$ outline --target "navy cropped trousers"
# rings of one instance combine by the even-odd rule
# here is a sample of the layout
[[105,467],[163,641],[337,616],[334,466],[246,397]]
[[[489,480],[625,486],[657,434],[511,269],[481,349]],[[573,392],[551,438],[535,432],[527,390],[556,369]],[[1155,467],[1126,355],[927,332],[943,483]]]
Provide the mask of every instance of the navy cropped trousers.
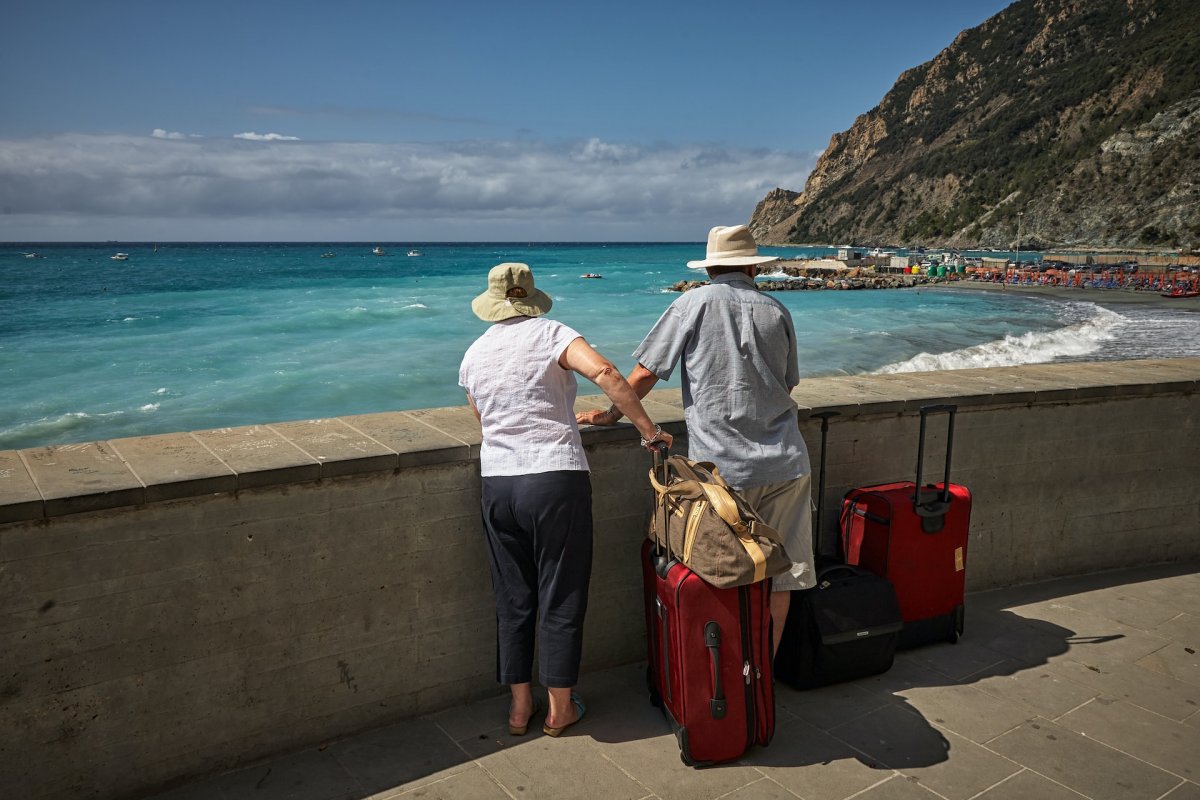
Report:
[[497,611],[497,680],[507,685],[531,682],[536,634],[539,652],[539,678],[542,685],[552,689],[576,686],[581,658],[583,624],[586,611],[592,560],[592,499],[590,477],[587,471],[553,471],[516,476],[490,476],[482,478],[482,510]]

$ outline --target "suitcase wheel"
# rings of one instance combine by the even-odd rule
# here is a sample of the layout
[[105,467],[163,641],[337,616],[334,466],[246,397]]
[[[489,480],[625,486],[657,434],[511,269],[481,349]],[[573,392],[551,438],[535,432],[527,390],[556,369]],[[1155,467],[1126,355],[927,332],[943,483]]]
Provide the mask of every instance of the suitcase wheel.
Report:
[[964,628],[965,614],[965,608],[963,604],[959,604],[955,610],[955,616],[954,625],[948,637],[948,641],[953,644],[958,642]]

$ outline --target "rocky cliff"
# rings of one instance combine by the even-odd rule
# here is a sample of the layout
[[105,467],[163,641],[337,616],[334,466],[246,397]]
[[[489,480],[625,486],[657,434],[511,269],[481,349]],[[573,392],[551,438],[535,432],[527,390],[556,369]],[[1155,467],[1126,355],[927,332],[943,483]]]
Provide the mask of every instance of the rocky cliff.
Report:
[[834,135],[801,193],[776,188],[755,209],[750,226],[761,243],[840,243],[1010,248],[1016,245],[1019,228],[1022,246],[1200,247],[1200,9],[1195,0],[1020,0],[977,27],[963,32],[933,60],[903,73],[877,107],[859,117],[848,131]]

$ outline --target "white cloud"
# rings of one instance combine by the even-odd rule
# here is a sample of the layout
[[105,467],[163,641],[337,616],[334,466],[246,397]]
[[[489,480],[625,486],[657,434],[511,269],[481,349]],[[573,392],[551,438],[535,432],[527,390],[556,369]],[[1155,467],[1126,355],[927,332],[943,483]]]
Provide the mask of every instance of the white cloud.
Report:
[[44,139],[0,140],[0,238],[11,240],[145,238],[365,239],[402,237],[421,239],[621,239],[626,240],[701,239],[711,225],[746,221],[758,200],[776,186],[799,189],[814,163],[812,154],[693,145],[636,146],[598,141],[549,143],[526,140],[388,144],[309,142],[266,148],[241,140],[155,136],[150,137],[67,135]]
[[233,138],[254,141],[300,141],[299,137],[290,136],[274,133],[259,134],[252,131],[235,134]]
[[161,128],[157,128],[152,131],[152,137],[163,139],[180,140],[188,138],[188,135],[180,132],[170,132]]

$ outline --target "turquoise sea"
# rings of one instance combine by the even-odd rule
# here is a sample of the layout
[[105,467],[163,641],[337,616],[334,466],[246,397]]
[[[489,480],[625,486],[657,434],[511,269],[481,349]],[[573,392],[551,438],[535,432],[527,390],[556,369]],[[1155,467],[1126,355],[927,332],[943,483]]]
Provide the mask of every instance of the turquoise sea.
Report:
[[[684,262],[703,257],[704,244],[383,243],[386,256],[371,255],[374,244],[0,244],[0,384],[0,449],[328,416],[462,404],[456,371],[463,351],[486,327],[471,314],[468,302],[485,288],[487,270],[501,261],[525,261],[556,304],[550,315],[576,328],[626,373],[633,365],[630,353],[676,294],[666,287],[695,275]],[[800,342],[801,373],[806,376],[1012,364],[1058,360],[1200,355],[1200,315],[1137,306],[1113,311],[1082,301],[1063,302],[991,292],[910,289],[889,291],[813,291],[776,293],[793,313]],[[768,253],[792,257],[832,253],[826,248],[763,249]],[[580,279],[583,273],[600,273],[604,279]]]

